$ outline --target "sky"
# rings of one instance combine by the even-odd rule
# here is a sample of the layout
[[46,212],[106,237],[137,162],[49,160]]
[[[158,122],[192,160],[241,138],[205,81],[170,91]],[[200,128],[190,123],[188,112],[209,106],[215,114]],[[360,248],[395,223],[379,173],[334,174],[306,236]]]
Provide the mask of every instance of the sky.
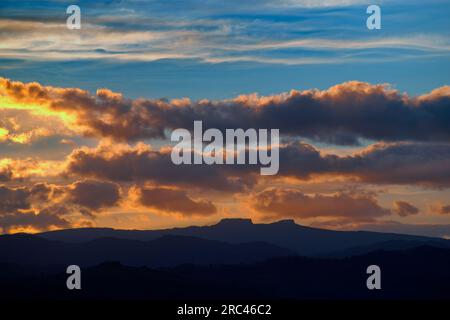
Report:
[[[301,0],[262,0],[236,1],[201,0],[17,1],[3,0],[0,6],[0,233],[29,232],[76,227],[104,227],[142,229],[211,224],[225,217],[247,217],[262,223],[293,218],[298,224],[341,230],[370,230],[450,237],[450,3],[442,0],[419,1]],[[194,120],[201,120],[207,128],[280,129],[280,172],[275,176],[259,176],[259,168],[249,166],[174,166],[170,159],[170,131],[179,128],[192,129]],[[381,30],[369,30],[366,26],[367,8],[372,3],[381,7]],[[66,8],[73,3],[81,8],[81,29],[68,30]]]

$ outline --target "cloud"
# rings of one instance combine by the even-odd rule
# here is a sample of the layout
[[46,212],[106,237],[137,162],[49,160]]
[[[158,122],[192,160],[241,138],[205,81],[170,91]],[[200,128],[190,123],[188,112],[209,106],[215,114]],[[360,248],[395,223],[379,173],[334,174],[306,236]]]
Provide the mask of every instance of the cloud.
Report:
[[322,154],[319,150],[308,144],[293,142],[280,149],[280,175],[298,178],[304,180],[312,179],[316,176],[323,175],[334,175],[356,180],[364,183],[409,185],[410,184],[436,188],[445,188],[450,187],[450,144],[442,143],[377,143],[366,148],[362,151],[348,156],[340,156],[333,154]]
[[70,128],[69,115],[64,113],[52,111],[45,106],[38,103],[27,102],[26,98],[23,102],[18,103],[10,99],[5,95],[0,94],[0,153],[3,158],[10,158],[23,159],[27,157],[38,157],[42,159],[55,159],[60,158],[68,154],[71,150],[70,145],[64,142],[73,141],[73,144],[81,144],[90,140],[89,138],[82,137],[80,132],[76,132]]
[[57,177],[64,168],[64,161],[50,160],[44,160],[37,156],[34,158],[29,157],[22,159],[0,158],[0,182],[7,183],[18,182],[24,183],[36,179],[42,180],[42,178],[49,180],[54,177]]
[[443,215],[447,215],[450,214],[450,205],[433,205],[431,206],[431,210],[434,214],[435,213]]
[[[439,143],[426,144],[422,143],[377,143],[353,154],[342,156],[334,154],[325,154],[311,145],[300,142],[291,142],[280,146],[280,171],[274,178],[283,177],[295,178],[304,181],[313,180],[318,177],[337,177],[349,181],[374,184],[413,185],[431,188],[450,188],[450,145]],[[150,146],[141,143],[134,146],[104,143],[95,148],[76,148],[68,158],[65,174],[69,176],[100,179],[123,183],[130,182],[148,182],[167,186],[190,187],[208,191],[243,192],[250,189],[264,178],[259,176],[259,167],[250,165],[174,165],[170,158],[170,148],[163,148],[159,150],[152,150]]]
[[332,195],[321,195],[323,194],[308,195],[296,189],[276,188],[271,188],[252,195],[250,201],[253,208],[271,218],[283,217],[302,218],[316,218],[320,217],[333,218],[350,218],[355,221],[361,220],[364,221],[370,220],[391,214],[390,210],[381,207],[374,196],[370,194],[359,194],[347,192],[343,192]]
[[129,141],[149,138],[164,137],[167,130],[178,128],[192,128],[194,120],[202,120],[205,128],[277,128],[285,135],[304,137],[328,143],[342,145],[351,145],[358,144],[361,138],[388,141],[422,141],[447,142],[450,138],[450,86],[444,86],[424,95],[413,97],[402,94],[386,85],[372,85],[367,83],[354,81],[343,83],[332,87],[327,90],[304,90],[270,96],[244,95],[233,99],[216,101],[204,100],[193,102],[188,99],[174,100],[126,99],[120,94],[104,89],[98,90],[94,96],[81,89],[45,87],[35,83],[14,82],[0,77],[0,94],[22,104],[33,102],[53,112],[74,116],[76,125],[83,130],[85,135],[101,137],[108,137],[121,141]]
[[32,191],[26,188],[15,188],[17,189],[9,188],[4,186],[0,186],[0,213],[6,213],[12,211],[16,211],[22,209],[30,209],[30,204],[29,199],[32,195]]
[[73,225],[67,220],[57,215],[46,212],[42,212],[38,214],[36,214],[29,212],[22,213],[16,212],[11,212],[13,213],[0,214],[0,230],[3,230],[3,232],[10,232],[15,229],[19,229],[46,230],[53,228],[69,228]]
[[120,197],[120,187],[116,184],[108,182],[88,180],[80,181],[74,183],[67,188],[67,200],[73,203],[87,208],[93,210],[98,210],[102,208],[112,207],[118,204]]
[[[51,192],[51,187],[45,184],[35,184],[34,186],[13,188],[0,186],[0,225],[3,232],[8,232],[15,228],[24,228],[31,227],[45,230],[54,227],[69,227],[71,224],[55,211],[53,207],[49,203]],[[40,209],[44,203],[49,206],[47,209]]]
[[7,182],[12,180],[13,179],[13,175],[12,171],[8,168],[2,168],[4,169],[0,169],[0,182]]
[[254,177],[248,174],[241,177],[239,172],[232,172],[224,166],[192,165],[182,165],[178,166],[173,164],[170,157],[170,150],[152,150],[150,146],[140,143],[133,147],[127,145],[109,144],[102,144],[95,148],[82,148],[74,150],[69,157],[66,171],[67,175],[87,177],[118,182],[152,182],[159,185],[164,185],[196,188],[229,192],[235,192],[242,191],[254,184]]
[[[195,59],[201,62],[216,63],[231,61],[245,61],[286,64],[305,64],[357,61],[376,61],[416,56],[422,57],[438,53],[445,54],[450,50],[446,35],[437,28],[427,32],[421,31],[405,33],[403,28],[382,37],[368,37],[356,16],[365,15],[364,6],[357,8],[354,4],[365,4],[365,0],[290,0],[268,1],[257,0],[239,1],[184,1],[182,6],[168,2],[122,2],[119,8],[109,3],[104,5],[110,8],[106,15],[104,10],[91,3],[80,3],[83,12],[89,12],[89,20],[82,20],[82,29],[77,32],[66,32],[60,6],[41,12],[46,9],[39,5],[40,14],[35,16],[32,4],[27,5],[27,9],[17,9],[5,12],[0,20],[0,29],[5,30],[1,36],[3,47],[0,57],[31,60],[56,60],[103,59],[124,61],[151,61],[163,59]],[[384,51],[381,55],[374,54],[374,50]]]
[[[311,8],[330,7],[335,7],[348,6],[360,4],[366,4],[367,2],[366,1],[358,0],[324,0],[320,1],[312,0],[278,0],[280,1],[275,1],[276,4],[277,2],[283,5],[292,6],[306,7],[308,8],[313,7]],[[270,1],[270,2],[275,3],[271,1]]]
[[216,207],[211,201],[197,200],[197,201],[190,198],[185,191],[165,188],[153,187],[135,187],[132,192],[136,194],[138,201],[141,205],[159,210],[164,212],[173,213],[179,213],[185,216],[208,216],[216,213],[217,211]]
[[0,186],[0,225],[3,232],[8,232],[15,229],[28,228],[35,230],[46,230],[54,228],[66,228],[88,223],[85,219],[94,219],[96,212],[103,208],[112,207],[118,204],[120,193],[119,186],[109,182],[101,182],[89,180],[86,180],[67,185],[59,185],[43,183],[36,183],[30,186],[14,187]]
[[393,212],[397,214],[402,217],[406,217],[411,215],[415,215],[419,213],[419,209],[413,205],[408,202],[400,200],[398,200],[394,202]]

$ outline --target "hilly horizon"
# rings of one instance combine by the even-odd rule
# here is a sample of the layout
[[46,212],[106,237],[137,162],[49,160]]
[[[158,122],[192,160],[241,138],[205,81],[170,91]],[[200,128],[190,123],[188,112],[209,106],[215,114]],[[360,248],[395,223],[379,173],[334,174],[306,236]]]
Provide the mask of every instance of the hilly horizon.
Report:
[[[148,244],[152,243],[154,247],[163,247],[167,245],[172,249],[174,240],[184,239],[186,241],[179,241],[182,246],[189,242],[194,249],[197,245],[201,247],[206,244],[227,244],[233,246],[254,244],[267,247],[268,252],[272,252],[271,257],[292,254],[308,256],[345,256],[372,251],[378,249],[398,249],[415,247],[426,244],[438,247],[450,247],[450,241],[444,239],[420,236],[362,231],[337,231],[308,227],[296,224],[293,220],[286,220],[265,224],[254,224],[251,219],[223,219],[216,224],[205,226],[194,226],[179,228],[152,230],[120,230],[109,228],[88,228],[57,230],[35,234],[27,238],[20,234],[0,236],[0,245],[8,239],[21,241],[24,245],[28,242],[48,240],[42,246],[58,244],[74,248],[77,245],[91,248],[95,245],[103,244],[102,252],[108,251],[107,247],[118,248],[122,245],[132,252],[141,247],[143,242]],[[189,258],[184,262],[192,262]],[[229,262],[235,262],[234,258]]]
[[436,245],[449,245],[450,241],[440,238],[403,234],[366,231],[339,231],[310,227],[297,224],[291,218],[269,223],[254,223],[250,218],[224,218],[215,224],[203,226],[193,226],[151,230],[125,230],[109,228],[86,228],[58,230],[40,233],[38,235],[46,239],[68,242],[81,242],[106,237],[139,240],[153,240],[164,235],[171,235],[186,236],[237,244],[241,243],[258,241],[268,243],[289,249],[301,255],[320,255],[334,253],[359,248],[369,247],[386,242],[399,241],[416,242],[420,244],[432,242]]
[[[222,299],[240,298],[245,299],[362,299],[449,298],[448,292],[444,289],[450,282],[450,241],[444,239],[405,235],[358,231],[346,232],[305,227],[286,220],[267,224],[254,224],[250,219],[225,219],[214,225],[157,230],[117,230],[105,228],[68,229],[35,234],[18,233],[0,236],[0,286],[9,292],[0,295],[8,299],[25,298],[38,295],[41,299]],[[68,266],[76,264],[83,270],[83,290],[76,292],[67,291],[64,285],[67,276],[64,272]],[[366,267],[375,263],[383,269],[383,290],[375,292],[365,288]],[[425,281],[424,275],[429,275]]]
[[58,241],[44,239],[29,235],[18,235],[0,238],[0,251],[2,255],[0,262],[12,263],[45,267],[51,266],[75,264],[82,266],[91,266],[108,261],[117,261],[129,266],[171,267],[183,264],[237,264],[237,263],[262,261],[269,258],[296,255],[292,251],[269,244],[260,242],[252,242],[240,244],[232,244],[216,241],[190,237],[165,235],[154,240],[145,241],[111,238],[101,238],[81,243],[66,243]]

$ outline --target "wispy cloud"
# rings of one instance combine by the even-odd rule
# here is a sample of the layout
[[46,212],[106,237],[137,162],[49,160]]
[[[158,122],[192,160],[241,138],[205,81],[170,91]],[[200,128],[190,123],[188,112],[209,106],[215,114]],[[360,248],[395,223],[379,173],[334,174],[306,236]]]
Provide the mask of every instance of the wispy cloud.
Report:
[[[61,8],[50,5],[45,16],[32,17],[32,12],[22,9],[23,16],[0,17],[1,40],[0,49],[0,58],[35,60],[68,60],[99,59],[125,61],[152,61],[164,59],[196,59],[203,62],[214,63],[243,61],[292,65],[374,61],[374,56],[381,52],[380,61],[389,55],[391,59],[409,57],[427,57],[438,54],[448,56],[450,49],[448,38],[442,31],[404,33],[403,27],[377,34],[369,34],[365,28],[365,10],[356,11],[352,7],[346,11],[340,8],[363,3],[358,0],[333,0],[321,1],[299,0],[281,0],[276,2],[235,3],[236,9],[231,11],[231,4],[222,6],[217,3],[208,3],[203,11],[189,10],[189,4],[197,9],[200,4],[195,1],[187,3],[181,15],[176,15],[182,8],[161,4],[155,8],[139,1],[133,1],[124,6],[112,3],[110,10],[100,11],[93,5],[81,3],[85,14],[81,30],[66,30],[64,19],[56,20],[56,10]],[[262,10],[271,4],[279,9],[272,15],[264,14]],[[216,13],[215,5],[219,5],[220,15]],[[304,9],[291,9],[299,7]]]

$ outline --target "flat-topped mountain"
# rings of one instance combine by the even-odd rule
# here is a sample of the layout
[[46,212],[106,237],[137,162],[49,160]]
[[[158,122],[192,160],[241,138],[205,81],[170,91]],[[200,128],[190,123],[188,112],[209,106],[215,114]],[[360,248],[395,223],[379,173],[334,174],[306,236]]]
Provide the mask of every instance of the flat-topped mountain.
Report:
[[[289,220],[266,224],[257,224],[248,219],[225,219],[214,225],[158,230],[117,230],[105,228],[73,229],[48,232],[37,234],[16,234],[0,236],[0,284],[6,297],[73,298],[101,298],[178,299],[187,298],[286,298],[290,299],[317,298],[335,299],[348,298],[374,299],[383,298],[421,298],[425,297],[448,298],[450,247],[449,240],[406,235],[358,231],[352,232],[342,232],[306,227]],[[84,287],[80,294],[66,291],[66,267],[73,264],[79,265],[82,269]],[[383,271],[383,290],[375,292],[366,289],[366,267],[372,264],[380,265]]]
[[335,231],[308,227],[296,224],[293,220],[286,220],[265,224],[257,224],[248,219],[223,219],[219,223],[208,226],[193,226],[189,227],[157,230],[118,230],[106,228],[94,228],[72,229],[47,232],[38,234],[41,238],[72,243],[79,243],[107,237],[111,238],[146,241],[153,240],[166,235],[186,236],[235,244],[250,242],[263,242],[285,248],[300,255],[316,255],[333,254],[343,252],[351,252],[354,248],[358,248],[358,253],[371,251],[363,248],[384,248],[381,244],[388,243],[397,249],[401,246],[409,247],[424,244],[445,247],[450,246],[448,241],[443,239],[409,235],[382,233],[362,231]]

